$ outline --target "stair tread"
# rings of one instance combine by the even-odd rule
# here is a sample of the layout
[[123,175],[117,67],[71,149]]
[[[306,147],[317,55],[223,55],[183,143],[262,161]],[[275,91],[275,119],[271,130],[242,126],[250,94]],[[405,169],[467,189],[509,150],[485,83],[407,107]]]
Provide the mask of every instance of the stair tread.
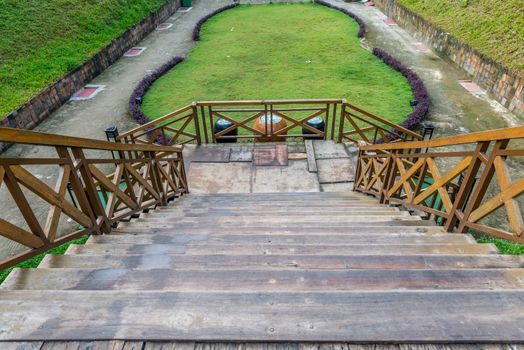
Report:
[[154,256],[132,255],[123,256],[113,255],[88,255],[66,254],[64,255],[46,255],[39,266],[52,268],[56,267],[87,268],[124,268],[135,269],[168,268],[177,270],[220,269],[249,269],[253,270],[270,269],[288,269],[292,270],[301,269],[315,270],[336,269],[430,269],[511,268],[524,268],[524,256],[510,255],[468,255],[464,254],[452,255],[327,255],[237,255],[233,256],[223,255],[175,255],[161,254]]
[[[414,225],[410,226],[371,226],[361,227],[353,225],[351,226],[327,227],[274,227],[270,228],[264,227],[251,227],[248,229],[241,227],[230,227],[222,231],[223,233],[248,234],[268,234],[275,235],[279,234],[292,235],[318,235],[327,232],[332,235],[336,234],[341,235],[366,234],[401,233],[416,233],[441,234],[445,232],[443,228],[439,226],[418,226]],[[136,233],[153,234],[209,234],[209,227],[186,227],[182,229],[175,225],[170,225],[164,228],[158,227],[141,227],[135,224],[135,220],[128,223],[122,223],[116,229],[111,232],[111,235],[124,235]]]
[[524,307],[524,291],[404,291],[370,292],[365,291],[316,293],[195,293],[136,291],[6,291],[0,294],[0,340],[90,340],[121,339],[166,340],[186,339],[216,341],[231,339],[238,341],[325,341],[382,342],[519,342],[524,338],[524,328],[516,326],[524,321],[524,313],[515,311]]
[[444,270],[363,270],[329,271],[269,271],[241,270],[173,271],[169,269],[157,269],[141,270],[108,268],[94,269],[62,268],[39,268],[35,269],[14,269],[1,288],[7,290],[152,290],[191,292],[205,291],[246,292],[285,292],[375,290],[416,290],[487,289],[524,289],[524,269],[466,269]]
[[299,245],[293,244],[281,245],[261,244],[227,245],[213,244],[184,246],[175,244],[101,244],[72,245],[67,249],[67,254],[97,254],[106,253],[122,255],[132,255],[141,254],[145,255],[172,254],[203,255],[216,254],[247,255],[252,254],[267,255],[271,254],[286,255],[294,254],[303,255],[325,255],[332,254],[336,255],[357,254],[424,254],[481,254],[498,253],[497,248],[492,244],[404,244],[400,245],[386,244],[369,245],[365,244],[331,245]]
[[186,235],[182,234],[149,234],[127,235],[111,235],[91,236],[86,243],[141,244],[148,244],[152,243],[161,244],[169,243],[176,244],[251,244],[301,244],[305,245],[312,244],[384,244],[389,243],[393,244],[446,243],[475,243],[474,239],[468,235],[450,234],[439,234],[441,235],[419,233],[389,234],[361,235],[309,235],[305,236],[291,235],[256,235],[252,234],[248,235],[244,234],[237,235],[231,234],[225,234],[212,233],[199,235],[193,234]]

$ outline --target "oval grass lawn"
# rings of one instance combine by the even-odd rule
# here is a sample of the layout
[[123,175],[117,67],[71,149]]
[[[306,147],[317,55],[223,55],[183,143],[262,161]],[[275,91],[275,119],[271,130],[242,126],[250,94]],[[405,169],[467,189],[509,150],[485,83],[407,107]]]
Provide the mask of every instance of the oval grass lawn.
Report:
[[212,17],[202,28],[200,40],[184,61],[154,83],[145,96],[142,107],[147,116],[155,118],[195,101],[202,100],[345,98],[350,102],[397,123],[402,122],[411,110],[409,103],[412,93],[406,79],[362,47],[357,37],[358,27],[356,22],[340,12],[313,3],[295,4],[242,5]]

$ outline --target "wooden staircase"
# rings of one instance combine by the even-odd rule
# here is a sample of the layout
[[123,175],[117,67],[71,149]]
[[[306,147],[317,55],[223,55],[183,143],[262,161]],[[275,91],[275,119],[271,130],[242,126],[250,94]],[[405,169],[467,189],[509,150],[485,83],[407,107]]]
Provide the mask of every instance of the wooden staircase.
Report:
[[492,244],[478,244],[470,235],[446,233],[442,228],[398,208],[379,204],[374,198],[359,193],[270,193],[260,194],[187,195],[120,226],[109,235],[91,236],[87,244],[71,246],[65,255],[48,255],[37,269],[15,269],[1,287],[0,298],[0,339],[4,341],[57,340],[68,341],[121,339],[125,340],[276,341],[291,341],[391,343],[451,343],[516,342],[524,340],[524,330],[520,325],[524,319],[524,259],[518,256],[502,256]]

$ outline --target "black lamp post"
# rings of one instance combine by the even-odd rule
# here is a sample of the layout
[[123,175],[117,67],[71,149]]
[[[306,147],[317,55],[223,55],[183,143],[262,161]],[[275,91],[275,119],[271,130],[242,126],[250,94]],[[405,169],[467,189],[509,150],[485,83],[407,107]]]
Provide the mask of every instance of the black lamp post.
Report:
[[[109,142],[117,142],[117,139],[119,134],[118,130],[116,126],[112,126],[105,129],[105,131],[106,137]],[[119,158],[118,156],[117,158],[118,152],[116,152],[117,154],[116,156],[115,153],[114,151],[111,151],[113,159],[119,159]]]

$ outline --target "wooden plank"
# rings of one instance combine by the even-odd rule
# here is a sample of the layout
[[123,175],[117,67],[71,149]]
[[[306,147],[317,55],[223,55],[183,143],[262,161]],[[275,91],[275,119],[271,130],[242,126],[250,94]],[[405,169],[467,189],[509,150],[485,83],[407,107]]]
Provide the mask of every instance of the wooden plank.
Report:
[[162,254],[171,255],[175,254],[198,255],[224,254],[229,255],[329,255],[346,255],[350,254],[361,255],[388,254],[411,254],[415,255],[428,254],[494,254],[498,252],[497,248],[491,244],[413,244],[393,245],[389,244],[383,245],[378,244],[369,246],[365,244],[359,245],[311,245],[307,246],[290,244],[286,245],[263,245],[259,244],[215,245],[210,244],[199,246],[184,246],[168,244],[148,244],[144,245],[136,244],[94,244],[90,245],[71,245],[67,252],[72,254],[98,255],[103,254],[126,255],[155,255]]
[[[514,311],[524,306],[524,291],[436,291],[301,293],[299,297],[294,293],[199,293],[108,291],[5,291],[0,296],[0,322],[3,326],[0,340],[58,340],[121,339],[166,340],[187,339],[217,341],[233,338],[237,341],[300,341],[403,342],[520,342],[524,337],[524,329],[513,326],[524,322],[524,313]],[[118,315],[115,317],[100,317],[104,315]],[[18,307],[9,306],[16,303]]]
[[237,255],[233,256],[215,255],[186,256],[182,255],[160,255],[154,256],[130,255],[124,256],[102,255],[47,255],[39,266],[47,268],[110,268],[145,269],[202,270],[310,270],[386,269],[422,269],[437,270],[442,269],[503,268],[524,268],[524,256],[496,255],[356,255],[258,255]]
[[428,141],[415,141],[381,144],[366,146],[362,146],[361,149],[366,151],[375,150],[387,150],[410,149],[422,149],[436,147],[454,146],[471,143],[483,142],[519,138],[524,138],[524,126],[519,126],[519,127],[496,129],[460,135],[455,135],[436,139]]
[[[360,225],[355,225],[351,227],[345,226],[333,227],[329,227],[329,235],[343,235],[364,234],[368,235],[389,233],[393,234],[404,233],[417,233],[440,234],[445,232],[441,226],[419,226],[415,225],[407,226],[402,226],[398,225],[389,227],[382,225],[369,224],[364,227]],[[143,227],[134,224],[134,222],[122,223],[110,233],[114,235],[143,233],[146,234],[209,234],[209,228],[193,227],[189,227],[181,229],[177,225],[163,228],[155,227]],[[277,235],[281,234],[286,235],[320,235],[326,232],[326,227],[262,227],[258,226],[247,229],[239,227],[231,227],[227,229],[227,233],[232,234],[260,234]]]
[[273,245],[286,244],[319,245],[323,244],[327,245],[368,244],[420,244],[435,243],[442,244],[475,243],[475,241],[470,235],[462,234],[452,234],[430,235],[420,233],[398,234],[393,233],[368,235],[364,234],[347,236],[339,235],[331,235],[327,233],[323,235],[307,235],[303,236],[295,235],[265,235],[243,234],[238,235],[230,234],[225,234],[185,235],[183,234],[171,235],[162,234],[156,235],[146,233],[129,236],[123,235],[101,235],[91,236],[88,240],[88,244],[95,243],[130,244],[168,244],[191,245],[218,244],[264,244]]
[[182,152],[183,146],[166,146],[111,142],[99,140],[44,133],[19,129],[1,127],[0,130],[0,142],[26,144],[40,145],[56,147],[59,146],[112,151],[141,151],[164,152],[173,153]]
[[314,150],[314,146],[313,145],[312,140],[305,140],[306,153],[308,165],[308,171],[314,173],[318,172],[316,161]]
[[506,269],[410,270],[358,270],[336,271],[325,270],[319,271],[264,271],[242,270],[173,271],[169,269],[136,270],[114,269],[71,269],[67,268],[55,269],[39,268],[35,269],[14,269],[2,285],[2,290],[131,290],[135,291],[142,290],[193,292],[204,290],[208,292],[298,292],[366,291],[401,290],[476,290],[492,288],[497,290],[516,289],[523,289],[524,269]]

